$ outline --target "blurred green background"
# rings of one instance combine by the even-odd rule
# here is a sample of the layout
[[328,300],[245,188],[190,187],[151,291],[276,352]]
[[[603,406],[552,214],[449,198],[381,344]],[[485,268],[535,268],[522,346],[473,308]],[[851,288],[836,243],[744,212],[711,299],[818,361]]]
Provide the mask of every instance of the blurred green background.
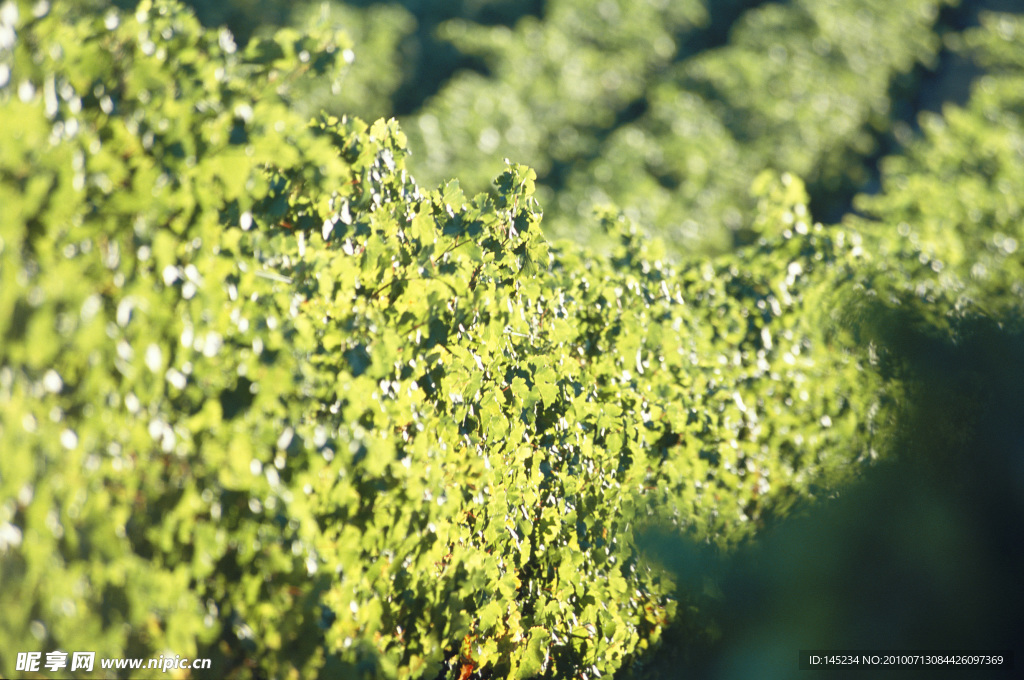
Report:
[[[778,4],[753,0],[424,0],[339,2],[267,0],[188,1],[206,26],[228,25],[239,43],[282,26],[332,26],[346,31],[355,42],[352,61],[332,77],[310,87],[294,105],[312,114],[322,110],[367,118],[398,116],[411,141],[413,174],[427,186],[456,177],[470,194],[487,189],[506,157],[536,169],[547,234],[589,242],[597,236],[586,227],[594,208],[612,201],[646,229],[665,238],[677,252],[721,252],[751,238],[749,185],[763,168],[793,172],[808,182],[814,218],[833,223],[850,210],[854,194],[877,189],[877,162],[916,134],[919,113],[939,111],[945,102],[964,102],[978,67],[949,47],[963,30],[977,24],[980,11],[1021,11],[1020,0],[795,0]],[[86,4],[101,8],[111,0],[87,0]],[[133,6],[132,0],[112,0],[121,7]]]

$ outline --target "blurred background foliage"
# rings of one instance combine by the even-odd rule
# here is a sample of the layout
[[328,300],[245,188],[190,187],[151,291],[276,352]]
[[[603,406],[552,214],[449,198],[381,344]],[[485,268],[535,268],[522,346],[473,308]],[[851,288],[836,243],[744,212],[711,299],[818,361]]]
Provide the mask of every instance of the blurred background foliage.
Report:
[[806,180],[815,217],[832,222],[851,209],[852,195],[877,188],[877,161],[914,135],[921,111],[939,111],[944,101],[963,101],[980,67],[949,48],[963,29],[977,24],[979,11],[1020,11],[1017,0],[839,0],[774,3],[752,0],[602,0],[459,0],[288,2],[281,0],[189,1],[206,26],[228,25],[240,43],[281,26],[329,25],[346,31],[355,42],[354,59],[295,101],[302,111],[356,114],[368,119],[398,115],[411,141],[411,170],[428,185],[456,177],[470,193],[487,190],[505,158],[536,168],[547,233],[589,243],[602,237],[586,226],[595,208],[613,202],[643,228],[664,238],[674,252],[720,252],[747,241],[750,222],[749,184],[764,168],[793,172]]

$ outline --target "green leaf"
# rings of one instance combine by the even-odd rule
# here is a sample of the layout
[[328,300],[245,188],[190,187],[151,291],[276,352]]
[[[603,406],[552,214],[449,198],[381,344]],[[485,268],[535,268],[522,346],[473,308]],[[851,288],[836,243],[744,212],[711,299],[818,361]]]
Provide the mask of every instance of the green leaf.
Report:
[[518,666],[513,673],[513,677],[523,680],[535,677],[542,673],[547,664],[548,658],[548,652],[551,636],[549,631],[541,627],[530,627],[526,646],[522,653]]

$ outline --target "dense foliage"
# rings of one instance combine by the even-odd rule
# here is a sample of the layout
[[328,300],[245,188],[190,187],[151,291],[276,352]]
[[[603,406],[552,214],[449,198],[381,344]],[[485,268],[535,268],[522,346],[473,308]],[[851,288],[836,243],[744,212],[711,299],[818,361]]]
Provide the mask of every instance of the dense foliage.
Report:
[[[281,30],[239,46],[227,30],[205,30],[177,3],[144,1],[133,12],[77,13],[75,7],[8,1],[0,9],[0,446],[1,674],[12,675],[15,650],[94,650],[101,656],[176,654],[212,658],[217,677],[596,677],[631,667],[670,627],[698,646],[716,629],[708,592],[686,587],[642,558],[635,536],[648,525],[666,524],[698,541],[729,550],[801,502],[827,494],[897,442],[905,395],[915,393],[885,322],[887,310],[913,308],[917,325],[948,338],[967,313],[1011,317],[1019,312],[1022,172],[1020,20],[994,15],[962,41],[992,68],[969,107],[926,122],[924,137],[884,167],[884,192],[857,203],[866,215],[828,228],[812,220],[803,183],[792,174],[757,173],[776,152],[749,146],[752,161],[722,195],[754,187],[743,247],[715,258],[677,261],[614,208],[585,219],[612,244],[608,257],[545,237],[535,171],[507,161],[495,167],[492,193],[467,197],[456,180],[425,190],[407,172],[408,139],[395,121],[302,116],[314,93],[353,63],[349,39],[321,20],[321,31]],[[592,27],[573,3],[551,3],[550,25],[524,20],[502,40],[540,41],[553,51],[533,50],[539,74],[559,55],[589,56],[665,31],[621,63],[621,79],[680,68],[692,84],[763,34],[762,21],[821,30],[842,13],[812,5],[756,10],[731,48],[671,67],[673,36],[702,18],[700,5],[651,3],[630,14],[637,22],[623,37]],[[564,127],[604,127],[639,91],[578,92],[588,111],[557,106],[539,76],[514,90],[554,117],[523,134],[554,149]],[[812,175],[850,153],[875,104],[860,102],[833,146],[823,142],[830,114],[788,141],[786,162]],[[924,36],[880,57],[874,87],[935,49]],[[886,11],[927,27],[935,3],[879,4]],[[835,26],[836,50],[878,55]],[[782,88],[827,88],[834,77],[817,75]],[[475,123],[448,119],[439,129],[463,134]],[[622,151],[617,163],[627,173],[640,156]],[[950,437],[963,434],[964,420],[950,420]],[[734,110],[778,104],[754,98]],[[773,15],[799,11],[803,22]]]
[[[901,2],[844,0],[766,4],[746,12],[733,24],[727,44],[690,54],[686,43],[698,40],[711,8],[722,13],[745,3],[670,2],[603,2],[596,21],[591,3],[574,0],[551,0],[544,23],[520,21],[514,31],[449,23],[444,35],[467,50],[486,51],[496,78],[463,73],[454,77],[408,126],[421,161],[415,166],[431,178],[454,175],[478,188],[495,169],[494,150],[535,165],[550,188],[544,199],[551,229],[586,240],[579,223],[594,207],[611,200],[679,248],[721,248],[732,243],[732,233],[749,226],[751,206],[746,190],[760,170],[772,168],[805,176],[834,202],[867,178],[862,159],[873,154],[878,136],[890,131],[900,75],[907,75],[916,63],[933,61],[940,44],[932,26],[945,0]],[[826,200],[820,209],[837,209]]]
[[944,36],[954,36],[985,6],[1013,8],[1013,2],[993,0],[919,0],[897,3],[874,0],[774,3],[743,0],[630,1],[558,0],[513,3],[506,0],[412,0],[285,3],[281,0],[189,0],[208,26],[227,21],[244,37],[287,22],[296,28],[332,26],[354,37],[356,57],[295,100],[306,114],[362,115],[366,121],[398,114],[411,143],[410,170],[428,187],[456,177],[469,194],[488,190],[505,157],[528,165],[538,173],[538,197],[546,208],[546,233],[585,242],[602,240],[589,219],[593,209],[613,201],[645,231],[664,237],[670,252],[721,252],[749,242],[754,204],[747,189],[763,169],[796,173],[808,183],[811,205],[818,219],[839,220],[854,194],[876,180],[876,158],[908,138],[917,112],[930,105],[921,92],[922,75],[939,64]]
[[[647,665],[644,678],[674,677],[682,663],[696,664],[695,675],[722,680],[791,676],[793,648],[954,648],[1017,649],[1024,620],[1024,592],[1017,577],[1024,561],[1018,534],[1024,514],[1024,469],[1021,465],[1024,347],[1021,239],[1024,234],[1024,71],[1019,46],[1024,38],[1022,19],[989,13],[952,46],[987,67],[965,108],[951,107],[922,121],[923,136],[882,164],[882,193],[856,199],[865,216],[847,218],[845,226],[861,234],[869,258],[837,295],[842,302],[829,312],[875,359],[874,370],[898,379],[897,421],[882,464],[868,473],[869,483],[843,490],[839,500],[815,504],[805,517],[772,528],[728,558],[658,530],[642,539],[694,592],[705,579],[715,583],[717,596],[704,599],[722,636],[698,662],[682,653],[693,633],[683,628],[666,633],[669,640]],[[974,669],[970,677],[1005,677],[1006,671]],[[901,669],[889,669],[878,677],[907,677]]]

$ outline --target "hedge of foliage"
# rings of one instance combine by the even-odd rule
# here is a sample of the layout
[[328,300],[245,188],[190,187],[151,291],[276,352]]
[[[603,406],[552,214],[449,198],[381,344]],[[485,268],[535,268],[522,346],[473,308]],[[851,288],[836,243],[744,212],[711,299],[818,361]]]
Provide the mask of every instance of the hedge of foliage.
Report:
[[[456,181],[423,190],[406,170],[407,139],[395,121],[300,117],[292,104],[306,75],[334,74],[351,46],[342,35],[282,31],[239,48],[227,31],[204,31],[179,4],[143,1],[135,13],[74,16],[68,6],[7,2],[0,13],[0,403],[0,604],[0,674],[13,674],[13,650],[92,650],[103,656],[176,654],[214,659],[213,675],[228,677],[597,677],[629,667],[674,623],[700,639],[712,629],[700,592],[678,592],[672,577],[642,559],[634,532],[659,520],[726,549],[798,503],[833,489],[886,449],[904,386],[857,311],[863,298],[926,300],[935,324],[966,309],[1012,309],[1020,303],[1021,122],[1018,114],[1021,64],[1011,48],[1022,24],[1003,16],[967,40],[998,67],[968,110],[949,114],[904,160],[889,164],[894,189],[862,204],[882,221],[827,227],[812,222],[802,182],[788,174],[757,177],[750,245],[719,258],[676,263],[612,208],[593,219],[615,245],[609,258],[544,239],[534,171],[506,162],[490,193],[467,198]],[[946,243],[949,208],[901,182],[944,188],[953,177],[976,194],[934,191],[962,208],[963,237]]]

